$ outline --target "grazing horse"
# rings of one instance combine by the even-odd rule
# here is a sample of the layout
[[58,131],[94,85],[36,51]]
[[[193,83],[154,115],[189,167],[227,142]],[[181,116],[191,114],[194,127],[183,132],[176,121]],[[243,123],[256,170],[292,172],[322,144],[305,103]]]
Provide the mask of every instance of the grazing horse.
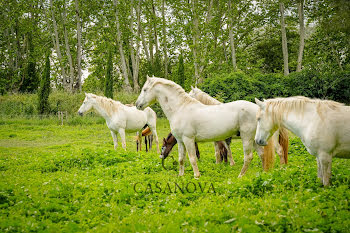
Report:
[[[177,140],[176,139],[172,134],[171,132],[170,132],[165,140],[165,138],[163,138],[163,144],[161,149],[161,153],[162,157],[163,160],[167,158],[173,147],[177,144]],[[220,156],[219,161],[220,163],[223,159],[227,164],[227,156],[228,152],[222,140],[217,142],[218,152]],[[198,148],[197,142],[195,142],[196,150],[196,154],[198,159],[200,158],[200,154]],[[225,140],[228,146],[229,146],[231,142],[231,138],[229,138]]]
[[259,107],[257,118],[258,124],[255,139],[256,143],[260,145],[265,145],[267,141],[278,127],[285,127],[299,137],[305,146],[308,152],[316,157],[318,168],[318,176],[325,187],[330,184],[332,157],[350,158],[350,107],[334,101],[313,99],[300,96],[295,97],[271,99],[262,102],[257,99],[255,100]]
[[200,178],[200,173],[198,169],[195,148],[195,142],[212,141],[221,141],[234,135],[239,131],[243,144],[245,165],[242,169],[240,176],[244,174],[247,168],[246,163],[252,159],[253,155],[253,149],[256,149],[263,162],[263,166],[266,170],[271,164],[274,154],[272,141],[265,148],[255,144],[254,139],[256,127],[256,114],[259,108],[256,104],[244,100],[218,105],[205,105],[190,96],[184,91],[182,87],[172,81],[161,78],[151,78],[147,77],[147,79],[136,102],[137,109],[143,109],[155,102],[158,101],[162,109],[170,123],[171,131],[177,140],[179,151],[179,176],[184,175],[184,162],[185,152],[188,152],[189,159],[193,169],[195,178]]
[[[273,136],[274,138],[274,144],[275,150],[278,154],[280,159],[280,164],[287,164],[288,160],[288,146],[289,142],[288,131],[284,128],[280,128],[275,132]],[[196,87],[195,88],[191,86],[191,90],[189,94],[189,95],[198,100],[204,104],[209,105],[221,104],[223,103],[219,101],[212,97],[208,94]],[[241,135],[237,135],[237,139],[239,136]],[[225,141],[228,142],[228,140]],[[230,139],[229,142],[231,142]]]
[[124,105],[118,101],[113,100],[105,97],[95,95],[93,94],[87,93],[83,103],[78,111],[79,115],[83,115],[83,114],[91,109],[95,109],[95,111],[99,114],[106,120],[107,126],[110,129],[114,144],[114,148],[116,149],[118,144],[117,139],[117,132],[120,135],[122,143],[122,148],[126,150],[125,132],[138,132],[138,134],[141,134],[142,128],[147,124],[150,128],[155,137],[157,145],[157,151],[159,154],[159,147],[158,138],[156,130],[156,115],[154,111],[149,107],[144,109],[143,111],[136,109],[136,107],[131,107]]

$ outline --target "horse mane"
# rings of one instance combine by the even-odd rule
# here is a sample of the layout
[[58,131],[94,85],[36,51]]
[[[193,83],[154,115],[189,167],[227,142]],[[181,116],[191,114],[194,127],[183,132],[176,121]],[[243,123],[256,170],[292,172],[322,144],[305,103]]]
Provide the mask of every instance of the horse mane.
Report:
[[196,93],[195,98],[202,103],[206,105],[217,105],[222,104],[221,102],[212,97],[208,94],[204,92],[198,88],[194,88],[193,91]]
[[185,91],[181,86],[172,81],[162,78],[153,77],[149,79],[152,81],[151,87],[156,86],[154,85],[161,84],[170,87],[175,91],[182,100],[184,104],[196,103],[200,103],[199,101],[194,98],[193,98],[187,93]]
[[312,104],[316,105],[317,112],[319,116],[323,119],[323,112],[331,110],[332,111],[338,111],[340,107],[344,106],[344,104],[329,100],[313,99],[301,96],[294,96],[296,97],[280,98],[270,99],[264,102],[266,105],[266,110],[271,109],[273,113],[273,121],[280,125],[282,118],[284,114],[288,114],[291,110],[295,110],[298,114],[302,114],[306,104]]
[[115,100],[102,96],[98,96],[90,93],[89,95],[94,98],[95,98],[97,103],[104,109],[105,109],[108,115],[111,116],[112,116],[112,114],[118,111],[118,110],[122,105],[119,101],[115,101]]

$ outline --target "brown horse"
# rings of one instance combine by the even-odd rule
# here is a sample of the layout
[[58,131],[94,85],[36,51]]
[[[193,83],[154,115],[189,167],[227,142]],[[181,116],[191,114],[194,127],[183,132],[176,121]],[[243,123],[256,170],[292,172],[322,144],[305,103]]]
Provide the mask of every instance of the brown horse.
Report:
[[[146,152],[148,152],[148,147],[150,151],[152,148],[153,139],[153,135],[150,129],[147,124],[144,127],[143,131],[142,129],[142,136],[145,137],[144,141],[145,141],[146,148]],[[136,136],[136,140],[137,152],[140,149],[141,152],[141,142],[142,137],[140,139],[139,136]]]
[[[163,160],[168,157],[169,154],[174,146],[174,145],[178,144],[176,138],[172,135],[171,131],[166,138],[167,139],[163,138],[163,143],[161,151],[161,156]],[[216,142],[220,152],[221,161],[220,162],[223,160],[227,163],[227,152],[228,152],[223,142],[219,141],[220,142]],[[198,159],[200,158],[200,154],[198,149],[198,145],[196,141],[195,145],[196,149],[196,154]],[[227,138],[226,141],[227,145],[229,146],[231,142],[231,138]]]

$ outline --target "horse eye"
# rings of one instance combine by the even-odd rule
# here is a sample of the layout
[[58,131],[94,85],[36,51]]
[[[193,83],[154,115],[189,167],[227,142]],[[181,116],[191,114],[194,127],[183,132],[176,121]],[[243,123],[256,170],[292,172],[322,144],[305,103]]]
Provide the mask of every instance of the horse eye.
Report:
[[148,89],[144,89],[144,92],[148,91],[146,90]]

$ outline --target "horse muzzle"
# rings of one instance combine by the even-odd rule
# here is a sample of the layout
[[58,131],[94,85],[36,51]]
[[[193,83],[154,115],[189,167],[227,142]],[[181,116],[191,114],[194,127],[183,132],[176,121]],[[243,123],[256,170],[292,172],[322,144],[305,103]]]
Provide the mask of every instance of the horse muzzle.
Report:
[[142,110],[142,104],[140,104],[137,100],[135,104],[135,105],[137,109]]
[[83,113],[78,111],[78,114],[81,116],[83,116]]
[[260,139],[256,139],[255,142],[257,144],[261,146],[266,146],[267,145],[266,141]]

